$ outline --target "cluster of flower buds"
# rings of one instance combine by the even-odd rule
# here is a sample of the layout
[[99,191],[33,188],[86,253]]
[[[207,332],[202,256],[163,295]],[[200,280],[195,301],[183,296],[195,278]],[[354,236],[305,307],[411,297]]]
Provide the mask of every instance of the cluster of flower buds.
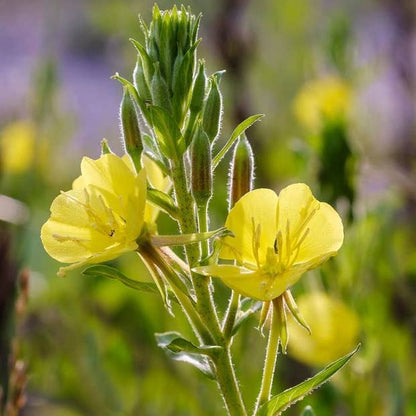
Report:
[[[133,74],[133,84],[117,76],[124,85],[124,94],[120,112],[122,131],[126,149],[139,169],[139,153],[143,150],[156,161],[168,167],[169,161],[180,158],[190,146],[193,140],[200,142],[204,138],[208,139],[210,147],[219,134],[222,114],[222,97],[218,86],[222,72],[215,73],[208,77],[205,73],[205,64],[203,60],[198,61],[196,51],[200,39],[197,38],[200,18],[193,15],[182,6],[179,11],[175,6],[171,10],[161,11],[156,4],[153,9],[153,19],[149,27],[140,19],[144,42],[132,41],[137,51],[137,61]],[[150,134],[141,133],[139,127],[139,119],[145,123]],[[202,150],[206,152],[206,145]],[[200,154],[199,159],[205,157]]]

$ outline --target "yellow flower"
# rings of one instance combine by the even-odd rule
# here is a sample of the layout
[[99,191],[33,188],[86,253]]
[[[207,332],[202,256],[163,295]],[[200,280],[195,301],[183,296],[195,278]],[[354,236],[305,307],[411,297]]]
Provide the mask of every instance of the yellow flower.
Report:
[[34,158],[35,146],[35,129],[33,124],[27,121],[19,121],[6,126],[3,130],[0,139],[0,169],[7,173],[14,174],[22,173],[30,168]]
[[59,274],[64,275],[66,271],[91,263],[97,263],[114,259],[123,253],[137,249],[136,240],[140,235],[144,221],[144,214],[146,198],[146,177],[145,170],[141,170],[138,174],[128,168],[125,162],[115,154],[105,154],[97,160],[84,157],[81,163],[81,175],[73,184],[72,190],[62,193],[52,202],[50,217],[41,229],[41,238],[44,246],[49,255],[60,262],[73,264],[60,268]]
[[220,278],[230,287],[243,295],[264,301],[269,301],[278,297],[297,281],[303,273],[318,266],[337,253],[343,241],[343,227],[340,217],[330,205],[317,201],[313,196],[309,187],[304,184],[293,184],[282,190],[278,197],[274,191],[267,189],[257,189],[246,194],[237,202],[228,215],[225,226],[233,233],[235,237],[225,237],[219,258],[237,261],[237,265],[227,264],[205,266],[194,269],[199,273]]
[[340,301],[332,299],[324,293],[318,292],[300,296],[297,303],[302,316],[306,316],[311,330],[311,335],[291,319],[289,320],[290,334],[290,340],[289,353],[303,363],[313,366],[320,366],[328,363],[346,354],[356,346],[360,329],[359,320],[355,313]]
[[345,117],[350,105],[351,97],[351,92],[349,87],[342,79],[335,77],[328,77],[312,81],[306,84],[299,92],[294,101],[294,112],[299,121],[307,127],[313,130],[317,130],[321,127],[324,120],[332,120]]

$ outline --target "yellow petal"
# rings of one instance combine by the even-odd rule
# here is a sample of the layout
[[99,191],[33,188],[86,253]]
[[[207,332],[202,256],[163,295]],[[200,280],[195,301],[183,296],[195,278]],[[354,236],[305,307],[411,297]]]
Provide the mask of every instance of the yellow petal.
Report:
[[318,265],[324,261],[329,257],[337,253],[342,245],[344,236],[343,229],[343,225],[340,217],[336,211],[329,205],[325,203],[320,203],[320,207],[316,214],[313,217],[308,225],[309,231],[308,235],[300,246],[300,250],[296,262],[305,262],[314,260]]
[[169,176],[165,176],[162,171],[155,162],[148,157],[143,154],[142,159],[143,166],[146,170],[147,177],[151,187],[163,192],[169,192],[172,186],[172,182]]
[[282,235],[283,249],[282,257],[285,264],[289,263],[292,258],[296,257],[295,264],[309,262],[319,265],[322,261],[319,259],[327,259],[329,255],[335,254],[341,246],[343,241],[343,228],[341,219],[334,209],[326,203],[321,203],[314,198],[310,189],[307,185],[299,183],[288,186],[279,193],[278,207],[276,212],[278,228]]
[[264,263],[268,247],[273,247],[276,236],[276,208],[278,198],[274,191],[267,189],[256,189],[246,194],[237,202],[228,215],[225,225],[234,235],[234,237],[225,237],[224,244],[219,256],[224,259],[235,259],[241,263],[249,263],[254,265],[257,263],[255,254],[253,250],[253,242],[255,242],[255,236],[256,230],[259,230],[259,247],[258,254],[260,263]]
[[117,190],[117,193],[123,198],[127,198],[134,186],[135,176],[122,159],[113,154],[106,154],[95,160],[85,157],[82,159],[81,166],[81,171],[85,186],[92,185],[110,192]]

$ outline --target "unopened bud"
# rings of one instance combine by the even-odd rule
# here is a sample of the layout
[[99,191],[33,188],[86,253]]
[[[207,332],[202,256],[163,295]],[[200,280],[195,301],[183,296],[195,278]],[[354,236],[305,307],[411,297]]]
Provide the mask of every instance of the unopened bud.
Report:
[[152,101],[153,105],[161,107],[168,111],[169,114],[172,114],[172,107],[170,97],[169,89],[167,84],[160,71],[159,64],[155,64],[155,71],[152,78],[151,85],[151,89]]
[[133,74],[134,85],[136,89],[141,100],[145,102],[151,102],[152,97],[150,92],[150,88],[146,79],[144,70],[144,66],[143,61],[140,55],[138,55],[136,65]]
[[191,144],[191,190],[194,198],[198,206],[204,205],[208,202],[212,195],[213,189],[212,167],[211,158],[212,160],[210,142],[208,136],[202,128],[199,128],[194,137]]
[[252,190],[254,177],[254,161],[252,149],[244,133],[239,139],[234,149],[231,165],[229,179],[229,200],[230,208],[232,208],[235,204],[243,195]]
[[221,122],[222,106],[222,99],[221,94],[218,87],[218,83],[216,77],[210,77],[210,89],[208,95],[206,99],[205,104],[203,115],[203,128],[207,134],[211,142],[214,141],[217,136],[220,129]]
[[190,104],[190,109],[191,113],[198,113],[202,110],[205,93],[206,81],[204,66],[204,62],[202,59],[199,63],[199,67],[197,76],[196,76],[193,88],[192,96]]
[[136,108],[131,94],[129,90],[130,86],[125,86],[123,90],[123,97],[121,102],[120,111],[121,126],[123,139],[126,153],[128,153],[132,159],[137,171],[141,169],[141,155],[143,147]]

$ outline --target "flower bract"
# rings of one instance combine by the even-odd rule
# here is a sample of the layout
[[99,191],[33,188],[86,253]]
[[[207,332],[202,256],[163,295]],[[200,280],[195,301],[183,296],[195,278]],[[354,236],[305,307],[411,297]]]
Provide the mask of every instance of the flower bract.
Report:
[[71,190],[58,195],[52,203],[50,210],[52,215],[43,226],[41,230],[41,238],[45,249],[52,258],[64,263],[73,263],[68,266],[60,268],[59,274],[64,275],[66,271],[90,263],[97,263],[113,259],[125,252],[135,250],[137,246],[136,240],[140,235],[144,221],[144,215],[146,199],[146,177],[145,170],[141,170],[138,174],[131,170],[123,160],[114,154],[104,154],[97,160],[84,157],[81,163],[81,176],[75,180]]
[[298,183],[291,185],[282,190],[278,196],[271,189],[257,189],[246,194],[237,202],[228,215],[225,226],[233,233],[234,237],[225,236],[219,257],[228,260],[235,260],[235,264],[222,264],[199,267],[194,270],[200,273],[220,278],[231,288],[244,295],[258,300],[267,301],[277,298],[298,281],[303,273],[318,266],[337,253],[343,242],[343,226],[340,217],[332,207],[315,199],[307,185]]

